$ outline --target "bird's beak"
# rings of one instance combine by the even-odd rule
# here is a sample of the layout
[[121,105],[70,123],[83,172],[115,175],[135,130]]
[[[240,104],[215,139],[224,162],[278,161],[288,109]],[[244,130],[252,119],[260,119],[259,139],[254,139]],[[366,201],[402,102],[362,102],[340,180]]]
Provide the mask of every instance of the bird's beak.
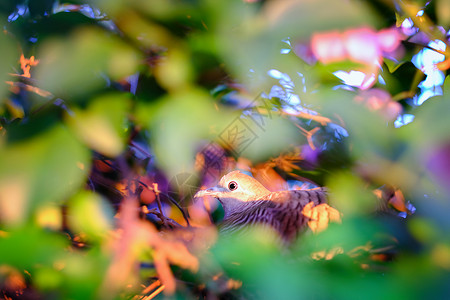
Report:
[[216,196],[224,191],[224,189],[220,187],[214,187],[207,189],[198,191],[194,196],[194,198],[198,198],[202,197],[207,196],[215,197]]

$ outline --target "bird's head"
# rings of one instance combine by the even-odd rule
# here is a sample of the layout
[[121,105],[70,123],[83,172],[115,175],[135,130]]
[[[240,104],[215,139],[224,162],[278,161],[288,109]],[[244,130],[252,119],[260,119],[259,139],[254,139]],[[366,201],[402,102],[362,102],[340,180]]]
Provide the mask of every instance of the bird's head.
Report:
[[223,176],[216,186],[205,190],[201,190],[194,195],[194,199],[205,196],[210,196],[219,200],[223,205],[226,215],[243,203],[246,202],[255,200],[270,193],[265,187],[254,178],[238,171],[233,171]]

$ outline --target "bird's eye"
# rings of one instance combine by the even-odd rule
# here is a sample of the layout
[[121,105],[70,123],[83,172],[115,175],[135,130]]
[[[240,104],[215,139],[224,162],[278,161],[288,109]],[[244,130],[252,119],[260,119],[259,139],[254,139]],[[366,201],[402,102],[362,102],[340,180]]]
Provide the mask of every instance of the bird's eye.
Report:
[[234,181],[230,181],[232,182],[229,182],[228,186],[229,190],[230,190],[232,191],[237,189],[238,188],[238,184]]

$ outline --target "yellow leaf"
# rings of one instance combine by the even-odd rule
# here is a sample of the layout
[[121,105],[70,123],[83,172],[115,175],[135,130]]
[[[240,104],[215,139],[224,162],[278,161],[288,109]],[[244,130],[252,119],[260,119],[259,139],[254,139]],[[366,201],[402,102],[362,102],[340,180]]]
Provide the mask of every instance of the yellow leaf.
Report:
[[60,230],[62,227],[62,212],[61,207],[53,205],[48,205],[38,208],[36,216],[36,222],[42,227],[49,228],[55,230]]
[[69,119],[69,122],[75,130],[80,138],[90,147],[94,150],[111,157],[119,155],[123,148],[122,143],[111,124],[101,115],[87,113],[80,111],[76,111],[76,117]]

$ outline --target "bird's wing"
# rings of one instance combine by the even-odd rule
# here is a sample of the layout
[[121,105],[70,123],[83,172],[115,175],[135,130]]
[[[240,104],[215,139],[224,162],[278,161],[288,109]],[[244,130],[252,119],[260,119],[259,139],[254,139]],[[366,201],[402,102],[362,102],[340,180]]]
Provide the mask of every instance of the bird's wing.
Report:
[[269,200],[261,200],[255,201],[247,202],[238,213],[235,213],[224,219],[221,227],[221,231],[229,233],[239,231],[243,231],[249,227],[249,225],[257,225],[268,226],[277,231],[285,242],[289,242],[295,239],[298,233],[304,229],[309,219],[302,214],[303,207],[310,201],[304,203],[304,201],[290,201],[276,202]]
[[231,214],[226,218],[222,222],[221,227],[221,231],[229,233],[242,230],[248,225],[263,224],[268,223],[268,216],[265,212],[267,207],[271,205],[269,201],[263,200],[258,201],[254,201],[248,202],[242,205],[241,209]]
[[327,203],[327,192],[325,188],[314,188],[316,189],[300,190],[292,190],[276,192],[272,192],[267,196],[261,197],[261,200],[267,200],[272,201],[277,203],[292,202],[300,202],[304,206],[310,202],[314,202],[314,205],[318,205],[323,203]]

